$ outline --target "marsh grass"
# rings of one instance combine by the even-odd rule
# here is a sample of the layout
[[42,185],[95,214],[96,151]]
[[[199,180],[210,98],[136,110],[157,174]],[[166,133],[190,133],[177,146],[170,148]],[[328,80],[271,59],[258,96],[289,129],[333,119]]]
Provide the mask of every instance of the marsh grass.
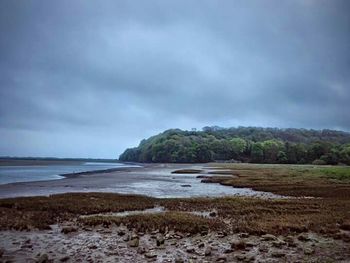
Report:
[[28,197],[5,199],[0,199],[0,229],[15,229],[22,230],[35,228],[42,229],[48,228],[50,224],[74,218],[80,215],[111,212],[120,212],[134,210],[141,210],[153,207],[154,199],[149,197],[126,195],[122,195],[107,193],[68,193],[49,196]]
[[219,163],[215,165],[220,169],[232,170],[233,173],[240,174],[236,177],[214,176],[205,180],[205,182],[219,183],[225,185],[230,185],[236,187],[248,187],[256,190],[270,192],[277,194],[300,197],[301,196],[307,196],[329,198],[340,198],[350,200],[350,167],[342,167],[303,165],[274,165],[252,164],[223,164]]
[[277,200],[269,199],[233,197],[211,199],[206,198],[186,199],[171,199],[163,200],[161,204],[169,210],[186,211],[198,210],[199,211],[206,211],[214,209],[217,211],[219,218],[223,219],[228,224],[229,228],[232,232],[247,232],[253,234],[262,234],[266,233],[286,235],[292,233],[298,233],[310,231],[323,234],[332,235],[339,231],[339,225],[343,225],[350,217],[348,211],[350,211],[350,202],[343,200],[334,201],[329,199],[281,199]]
[[107,227],[113,224],[120,225],[122,224],[126,226],[130,229],[134,229],[139,232],[149,232],[154,230],[158,230],[163,233],[167,230],[172,230],[192,234],[201,233],[202,231],[215,230],[222,230],[226,228],[224,223],[217,219],[210,219],[186,213],[178,212],[163,212],[165,213],[132,215],[123,217],[115,216],[95,216],[79,218],[78,222],[84,225],[93,226],[102,225]]

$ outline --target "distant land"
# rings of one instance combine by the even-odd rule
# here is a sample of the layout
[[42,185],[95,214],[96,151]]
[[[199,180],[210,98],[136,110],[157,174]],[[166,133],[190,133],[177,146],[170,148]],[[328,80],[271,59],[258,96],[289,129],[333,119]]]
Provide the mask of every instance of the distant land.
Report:
[[214,161],[233,162],[268,163],[311,164],[327,164],[334,165],[339,164],[350,165],[350,133],[348,132],[325,129],[321,130],[289,128],[285,129],[273,128],[249,127],[225,128],[215,126],[210,127],[205,127],[199,131],[194,130],[190,131],[186,131],[179,129],[171,129],[141,141],[138,147],[126,149],[120,156],[118,160],[131,162],[178,163],[201,163]]
[[116,159],[112,159],[90,158],[67,158],[45,157],[18,157],[4,156],[0,156],[0,166],[4,166],[9,165],[13,166],[18,165],[45,165],[56,164],[54,165],[61,164],[78,164],[88,162],[120,162]]

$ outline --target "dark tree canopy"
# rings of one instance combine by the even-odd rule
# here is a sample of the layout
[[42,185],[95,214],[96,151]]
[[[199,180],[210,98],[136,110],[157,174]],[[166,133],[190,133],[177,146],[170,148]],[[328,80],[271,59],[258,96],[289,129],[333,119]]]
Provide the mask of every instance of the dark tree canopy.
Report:
[[266,163],[294,163],[337,164],[339,163],[350,164],[350,133],[340,131],[326,130],[290,129],[266,128],[252,127],[222,128],[215,126],[213,127],[204,127],[202,131],[185,131],[178,129],[171,129],[142,141],[138,147],[127,149],[124,153],[120,155],[119,161],[138,162],[174,162],[185,163],[208,162],[216,160],[233,160],[245,162]]

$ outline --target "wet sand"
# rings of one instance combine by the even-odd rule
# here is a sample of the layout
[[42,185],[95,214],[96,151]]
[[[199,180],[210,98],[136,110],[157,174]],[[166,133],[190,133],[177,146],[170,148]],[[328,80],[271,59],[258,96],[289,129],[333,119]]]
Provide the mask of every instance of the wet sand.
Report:
[[[64,179],[44,181],[15,183],[0,185],[0,198],[16,197],[21,196],[28,196],[47,195],[70,192],[104,192],[145,195],[154,197],[165,198],[179,197],[220,196],[240,195],[243,196],[257,196],[276,197],[276,195],[262,192],[254,191],[248,188],[236,188],[215,184],[203,184],[198,176],[206,174],[205,165],[181,164],[146,164],[142,167],[115,169],[104,171],[87,172],[83,173],[66,175]],[[204,169],[204,174],[173,174],[170,172],[181,169]]]

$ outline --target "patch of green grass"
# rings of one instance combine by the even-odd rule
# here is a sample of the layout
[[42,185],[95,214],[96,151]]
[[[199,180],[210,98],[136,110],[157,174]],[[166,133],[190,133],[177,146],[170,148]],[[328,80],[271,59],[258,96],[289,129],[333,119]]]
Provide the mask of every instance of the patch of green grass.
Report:
[[342,181],[350,181],[350,167],[323,167],[321,168],[315,168],[317,169],[312,172],[319,174],[319,175],[328,179],[332,179]]

